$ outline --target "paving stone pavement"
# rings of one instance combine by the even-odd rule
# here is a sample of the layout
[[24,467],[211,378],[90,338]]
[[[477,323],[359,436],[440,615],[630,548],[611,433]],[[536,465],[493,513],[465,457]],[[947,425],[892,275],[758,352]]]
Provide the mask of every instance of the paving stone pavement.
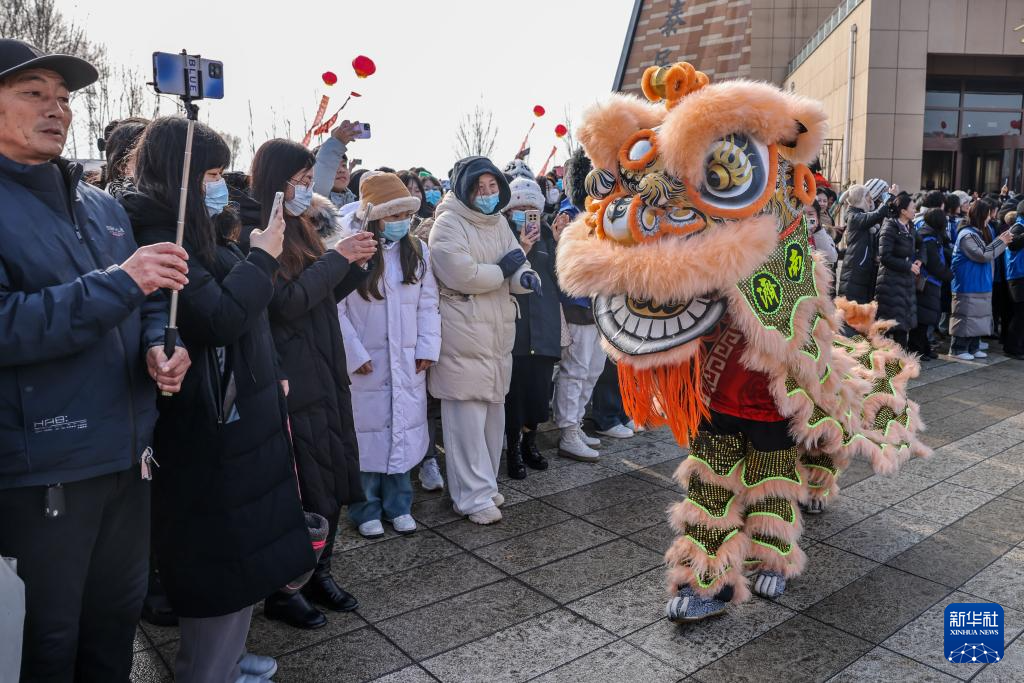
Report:
[[[936,452],[930,460],[911,462],[895,477],[874,476],[864,463],[856,463],[841,477],[842,495],[823,515],[806,518],[804,544],[809,560],[807,569],[777,602],[754,599],[723,616],[687,628],[666,621],[662,555],[673,537],[664,511],[681,493],[671,474],[685,454],[665,431],[644,432],[627,441],[605,440],[599,464],[582,464],[554,456],[554,432],[541,435],[552,468],[517,482],[501,477],[500,488],[507,500],[502,523],[482,528],[456,516],[447,497],[417,490],[413,511],[421,526],[416,535],[368,541],[343,527],[334,564],[338,581],[362,601],[354,614],[328,614],[328,627],[305,633],[266,620],[258,606],[247,645],[250,651],[279,658],[279,682],[574,681],[762,681],[777,677],[787,681],[1024,681],[1024,462],[1024,364],[993,353],[986,361],[963,362],[945,358],[927,364],[911,386],[929,428],[924,439]],[[1006,660],[989,666],[952,665],[942,657],[942,610],[948,602],[997,601],[1006,612]],[[146,683],[170,680],[178,632],[143,623],[137,635],[133,680]]]

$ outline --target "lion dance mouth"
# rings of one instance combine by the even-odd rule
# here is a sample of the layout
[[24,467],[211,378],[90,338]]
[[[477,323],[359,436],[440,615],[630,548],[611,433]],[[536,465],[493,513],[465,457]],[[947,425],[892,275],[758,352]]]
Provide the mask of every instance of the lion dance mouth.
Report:
[[662,352],[685,344],[703,336],[720,320],[726,311],[725,299],[708,296],[699,296],[684,302],[658,302],[636,299],[627,295],[593,297],[593,308],[597,325],[606,341],[620,351],[631,356]]

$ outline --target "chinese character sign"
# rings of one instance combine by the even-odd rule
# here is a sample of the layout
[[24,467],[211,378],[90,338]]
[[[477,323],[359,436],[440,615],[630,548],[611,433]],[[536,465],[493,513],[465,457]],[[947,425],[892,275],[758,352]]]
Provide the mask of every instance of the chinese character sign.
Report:
[[952,603],[944,610],[944,657],[948,662],[974,664],[999,662],[1003,658],[1004,642],[1004,612],[1000,605],[993,603]]

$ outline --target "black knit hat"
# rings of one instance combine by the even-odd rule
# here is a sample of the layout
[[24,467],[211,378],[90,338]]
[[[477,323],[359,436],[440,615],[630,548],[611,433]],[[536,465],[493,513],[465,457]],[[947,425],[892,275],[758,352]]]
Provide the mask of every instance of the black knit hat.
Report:
[[592,169],[592,163],[580,146],[564,164],[564,171],[563,186],[567,197],[576,208],[581,211],[585,211],[585,202],[587,194],[585,186],[585,179]]

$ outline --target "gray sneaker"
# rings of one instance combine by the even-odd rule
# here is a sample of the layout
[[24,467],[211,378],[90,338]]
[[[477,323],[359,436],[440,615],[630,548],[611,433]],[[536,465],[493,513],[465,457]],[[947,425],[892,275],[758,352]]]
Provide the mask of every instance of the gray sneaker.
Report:
[[439,466],[436,458],[433,457],[423,460],[420,470],[419,477],[422,487],[428,491],[444,490],[444,482],[440,472]]
[[752,591],[759,596],[769,599],[773,599],[777,598],[783,594],[786,586],[786,579],[782,574],[777,572],[764,570],[759,572],[754,578],[752,585]]
[[728,604],[715,598],[703,598],[697,595],[690,586],[686,585],[679,589],[678,596],[670,599],[666,607],[666,612],[669,620],[675,623],[687,623],[699,621],[725,612]]

